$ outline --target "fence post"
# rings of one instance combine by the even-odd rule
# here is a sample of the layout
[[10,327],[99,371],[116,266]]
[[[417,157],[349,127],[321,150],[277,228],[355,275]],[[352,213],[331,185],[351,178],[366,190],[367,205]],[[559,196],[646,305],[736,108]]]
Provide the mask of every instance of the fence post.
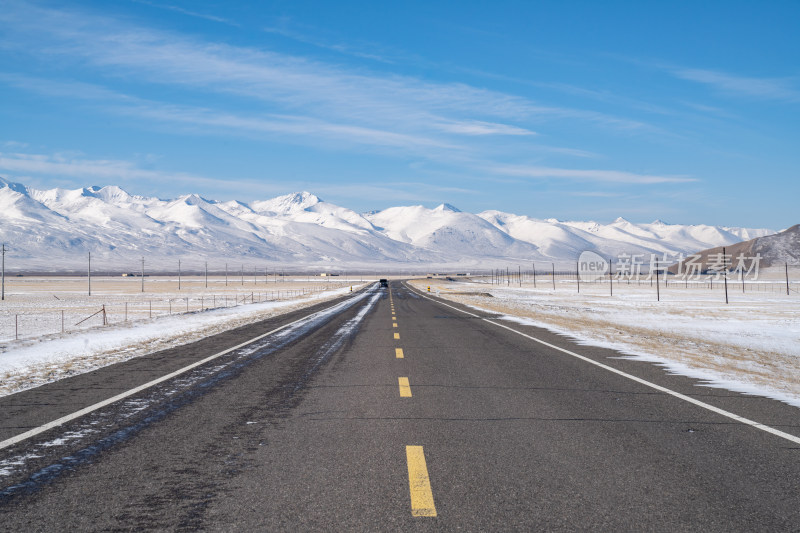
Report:
[[[655,285],[656,283],[657,293],[657,301],[660,301],[659,274],[659,270],[657,267],[655,270],[656,276]],[[652,285],[652,275],[651,277],[651,287]]]
[[723,274],[724,278],[725,298],[726,304],[729,304],[728,296],[727,277],[728,273],[727,266],[726,249],[727,248],[723,247],[723,259],[724,267]]
[[613,296],[613,263],[612,258],[609,258],[609,274],[610,292],[610,296]]
[[788,262],[785,262],[785,273],[786,289],[786,293],[788,297],[790,294],[790,290],[788,272]]
[[3,242],[2,247],[2,284],[1,295],[0,300],[5,300],[5,254],[6,252],[5,245]]

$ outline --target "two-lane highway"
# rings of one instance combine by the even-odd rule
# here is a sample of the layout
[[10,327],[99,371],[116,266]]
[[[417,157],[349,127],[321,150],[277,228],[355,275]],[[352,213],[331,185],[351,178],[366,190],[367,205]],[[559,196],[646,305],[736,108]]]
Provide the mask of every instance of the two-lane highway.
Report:
[[287,327],[151,388],[0,451],[0,467],[6,495],[0,503],[0,527],[7,530],[191,529],[232,530],[547,530],[562,529],[731,531],[736,530],[796,530],[800,525],[800,451],[797,409],[771,400],[703,387],[649,364],[617,358],[614,351],[579,345],[540,329],[497,320],[417,292],[404,283],[392,282],[389,289],[373,289],[316,318],[304,319],[312,310],[169,352],[0,399],[2,440],[95,403],[104,382],[109,397],[286,325]]

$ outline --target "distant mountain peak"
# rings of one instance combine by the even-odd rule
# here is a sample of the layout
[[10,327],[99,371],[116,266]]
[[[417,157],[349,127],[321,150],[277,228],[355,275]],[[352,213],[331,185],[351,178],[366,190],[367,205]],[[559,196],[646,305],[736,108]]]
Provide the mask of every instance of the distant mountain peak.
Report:
[[188,205],[199,205],[206,204],[211,202],[196,194],[189,194],[179,198],[180,201]]
[[256,212],[264,213],[288,214],[304,210],[323,202],[318,196],[306,191],[302,191],[276,197],[268,200],[255,202],[250,205]]
[[445,212],[445,211],[452,212],[457,212],[455,213],[461,212],[461,210],[447,203],[442,203],[434,209],[434,211]]
[[318,203],[323,202],[323,200],[317,196],[307,191],[303,191],[301,192],[296,192],[277,198],[285,199],[286,202],[299,205],[307,206],[314,205]]
[[8,188],[13,191],[27,196],[28,192],[27,187],[19,183],[11,182],[7,180],[0,176],[0,188]]

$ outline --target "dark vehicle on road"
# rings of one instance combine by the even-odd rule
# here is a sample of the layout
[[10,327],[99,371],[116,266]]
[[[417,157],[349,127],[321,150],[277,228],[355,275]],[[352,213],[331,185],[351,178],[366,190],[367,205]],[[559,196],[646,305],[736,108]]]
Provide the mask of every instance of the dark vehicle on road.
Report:
[[379,280],[380,287],[388,287],[388,280],[383,278]]

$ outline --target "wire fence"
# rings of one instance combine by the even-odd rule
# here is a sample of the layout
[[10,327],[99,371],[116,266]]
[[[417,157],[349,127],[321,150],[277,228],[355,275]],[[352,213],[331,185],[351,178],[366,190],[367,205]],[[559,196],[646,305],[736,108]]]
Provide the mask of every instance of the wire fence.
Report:
[[88,297],[71,294],[43,294],[22,296],[17,294],[0,309],[0,343],[65,333],[146,320],[152,320],[167,316],[201,312],[259,303],[299,300],[346,287],[349,283],[337,281],[307,286],[291,285],[273,290],[258,290],[222,293],[175,295],[160,297],[149,294],[139,296],[109,293]]
[[642,274],[607,273],[588,280],[580,274],[577,268],[567,270],[552,263],[548,269],[523,269],[520,265],[514,268],[506,267],[455,276],[445,276],[449,279],[469,278],[471,281],[499,286],[557,290],[570,290],[579,293],[588,289],[595,290],[602,288],[612,294],[615,287],[651,287],[658,299],[661,291],[681,289],[686,290],[705,290],[733,295],[734,293],[796,296],[800,295],[800,265],[783,265],[779,268],[764,269],[759,273],[746,275],[742,273],[724,272],[705,273],[696,275],[678,275],[665,270]]

